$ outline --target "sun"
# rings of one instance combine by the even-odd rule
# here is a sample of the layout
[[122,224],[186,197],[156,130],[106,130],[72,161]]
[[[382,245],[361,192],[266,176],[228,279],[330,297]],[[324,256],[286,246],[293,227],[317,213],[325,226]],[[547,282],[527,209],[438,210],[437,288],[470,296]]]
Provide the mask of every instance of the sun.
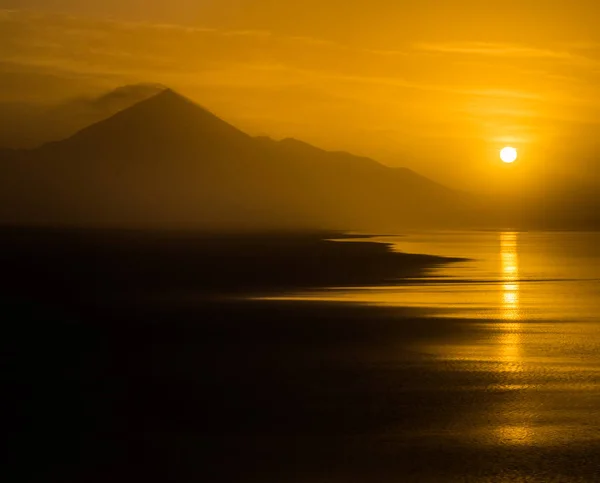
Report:
[[503,162],[509,164],[515,162],[518,156],[518,153],[516,149],[512,147],[504,147],[500,152],[500,157]]

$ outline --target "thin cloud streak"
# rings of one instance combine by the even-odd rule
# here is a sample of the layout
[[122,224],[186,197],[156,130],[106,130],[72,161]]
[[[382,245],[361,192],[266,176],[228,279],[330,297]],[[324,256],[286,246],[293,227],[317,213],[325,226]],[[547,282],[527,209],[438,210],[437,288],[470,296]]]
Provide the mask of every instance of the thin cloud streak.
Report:
[[[220,31],[210,28],[202,28],[165,24],[157,24],[69,17],[52,14],[45,16],[39,12],[24,12],[3,10],[0,18],[23,26],[23,35],[10,39],[26,51],[28,46],[32,52],[18,52],[12,55],[0,48],[0,60],[23,63],[23,65],[53,65],[64,70],[85,70],[91,72],[101,72],[104,68],[112,74],[121,73],[125,75],[149,73],[154,69],[161,70],[168,66],[172,71],[196,75],[204,73],[214,74],[240,65],[235,45],[228,45],[224,54],[206,58],[205,53],[220,49],[216,39],[249,39],[240,46],[249,59],[248,64],[264,65],[263,43],[253,45],[250,40],[272,38],[269,47],[280,50],[281,61],[276,62],[275,71],[290,69],[339,81],[391,86],[461,95],[482,97],[543,100],[548,98],[547,94],[519,89],[501,87],[485,89],[465,85],[428,82],[427,78],[416,79],[397,75],[352,74],[343,71],[345,67],[336,65],[337,71],[332,72],[296,65],[295,52],[285,52],[290,43],[304,45],[308,48],[330,48],[333,53],[340,49],[376,58],[385,57],[399,57],[408,66],[424,54],[431,53],[484,56],[489,57],[533,58],[575,61],[583,58],[572,53],[507,44],[480,43],[419,43],[405,50],[399,49],[381,50],[362,48],[352,49],[341,44],[311,37],[285,37],[258,30]],[[185,36],[196,35],[199,49],[196,53],[203,57],[201,64],[191,63],[183,57],[171,56],[170,46],[161,52],[150,48],[151,53],[138,49],[127,51],[128,46],[108,45],[94,46],[92,42],[104,37],[109,39],[114,31],[124,31],[151,34],[151,41],[164,48],[166,42],[185,45]],[[78,47],[65,53],[61,35],[72,37]],[[177,38],[159,39],[160,32],[172,32]],[[95,57],[91,62],[82,62],[83,54]],[[192,49],[184,55],[195,54]],[[402,65],[397,65],[394,70],[400,70]],[[119,65],[110,65],[112,59]],[[43,28],[35,29],[36,23]],[[127,62],[136,58],[137,62]],[[33,20],[33,26],[28,23]]]
[[475,55],[500,57],[522,59],[550,59],[556,61],[562,61],[593,66],[600,66],[600,60],[575,53],[566,49],[567,46],[559,50],[553,50],[527,46],[507,44],[489,43],[478,42],[470,43],[459,43],[452,42],[448,43],[421,43],[413,44],[413,49],[418,52],[423,52],[443,54],[470,55]]

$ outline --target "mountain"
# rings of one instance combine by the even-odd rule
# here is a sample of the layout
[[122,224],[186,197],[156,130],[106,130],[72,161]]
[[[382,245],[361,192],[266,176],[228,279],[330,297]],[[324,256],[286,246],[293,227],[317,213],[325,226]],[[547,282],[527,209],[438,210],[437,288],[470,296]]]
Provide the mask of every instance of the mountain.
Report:
[[138,84],[120,87],[114,90],[96,97],[85,97],[73,99],[57,104],[41,104],[22,102],[0,102],[0,110],[3,114],[0,118],[0,148],[34,148],[49,142],[63,139],[75,132],[87,126],[109,117],[126,108],[151,97],[164,90],[164,86],[152,84]]
[[172,155],[192,155],[214,156],[219,151],[229,153],[233,147],[251,150],[254,143],[251,137],[180,95],[166,88],[154,96],[127,109],[121,111],[109,118],[85,128],[63,141],[48,144],[42,147],[43,152],[59,152],[66,155],[84,154],[120,156],[127,155],[145,155],[156,157],[157,152]]
[[29,223],[130,226],[189,226],[217,229],[298,228],[386,230],[425,225],[446,226],[466,218],[470,209],[471,199],[405,169],[389,168],[373,160],[341,152],[329,152],[293,139],[278,141],[250,136],[171,90],[166,89],[82,130],[69,137],[32,150],[0,152],[0,221],[7,223]]

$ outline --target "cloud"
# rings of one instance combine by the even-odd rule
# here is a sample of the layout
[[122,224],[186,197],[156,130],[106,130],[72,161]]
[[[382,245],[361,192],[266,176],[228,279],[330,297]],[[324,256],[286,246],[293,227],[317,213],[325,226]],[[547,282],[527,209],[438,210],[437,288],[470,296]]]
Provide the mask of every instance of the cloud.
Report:
[[[117,21],[30,12],[0,10],[0,60],[34,66],[54,64],[58,69],[97,72],[104,69],[114,73],[119,71],[126,75],[134,73],[145,74],[148,70],[167,71],[186,71],[191,73],[214,70],[215,66],[231,65],[244,62],[262,63],[266,60],[290,58],[302,51],[309,49],[322,51],[324,47],[338,48],[334,43],[309,37],[275,37],[269,31],[253,30],[218,30],[211,28],[200,28],[175,25]],[[265,51],[265,42],[269,42],[269,50]]]
[[[417,43],[412,46],[416,51],[441,54],[467,55],[493,57],[501,57],[509,59],[545,59],[592,66],[600,66],[600,60],[595,58],[585,56],[573,50],[581,50],[581,45],[576,47],[577,44],[564,44],[557,46],[557,49],[551,49],[511,44],[476,42],[451,42],[447,43]],[[593,44],[587,44],[589,48]]]
[[[279,65],[279,74],[285,69],[316,73],[340,79],[391,85],[414,89],[444,91],[450,93],[483,95],[472,84],[492,85],[487,94],[494,96],[524,97],[539,96],[539,92],[503,86],[501,81],[484,78],[485,73],[477,71],[470,74],[458,68],[455,56],[476,56],[491,64],[502,59],[547,60],[593,66],[599,61],[582,55],[571,45],[572,50],[554,50],[507,44],[479,43],[421,43],[401,45],[396,49],[351,47],[324,39],[299,36],[283,36],[260,30],[232,30],[98,19],[34,12],[0,10],[0,60],[32,66],[55,66],[57,70],[121,75],[125,78],[147,76],[151,74],[168,77],[213,76],[221,70],[228,72],[241,66],[243,72],[249,66]],[[556,76],[571,74],[563,72],[550,72]],[[436,59],[429,59],[430,54],[442,54]]]

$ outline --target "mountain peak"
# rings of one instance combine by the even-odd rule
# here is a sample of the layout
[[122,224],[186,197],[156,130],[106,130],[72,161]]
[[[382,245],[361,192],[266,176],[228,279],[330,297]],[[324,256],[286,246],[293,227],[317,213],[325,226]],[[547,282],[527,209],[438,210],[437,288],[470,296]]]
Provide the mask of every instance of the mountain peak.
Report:
[[159,92],[129,107],[106,119],[83,129],[61,144],[88,149],[94,148],[102,152],[111,151],[129,151],[142,148],[146,151],[156,149],[166,151],[193,144],[216,145],[224,145],[228,143],[247,143],[252,138],[189,99],[169,88],[164,88]]
[[166,87],[158,92],[154,95],[149,98],[159,98],[168,99],[171,101],[185,102],[192,103],[192,101],[170,88]]
[[116,107],[118,111],[138,103],[162,92],[168,88],[165,85],[149,83],[141,83],[122,86],[115,89],[91,100],[91,104],[95,107],[100,108],[111,108]]
[[142,108],[147,109],[187,109],[192,108],[199,111],[209,112],[205,109],[186,97],[169,88],[165,88],[153,95],[133,105],[130,109]]

